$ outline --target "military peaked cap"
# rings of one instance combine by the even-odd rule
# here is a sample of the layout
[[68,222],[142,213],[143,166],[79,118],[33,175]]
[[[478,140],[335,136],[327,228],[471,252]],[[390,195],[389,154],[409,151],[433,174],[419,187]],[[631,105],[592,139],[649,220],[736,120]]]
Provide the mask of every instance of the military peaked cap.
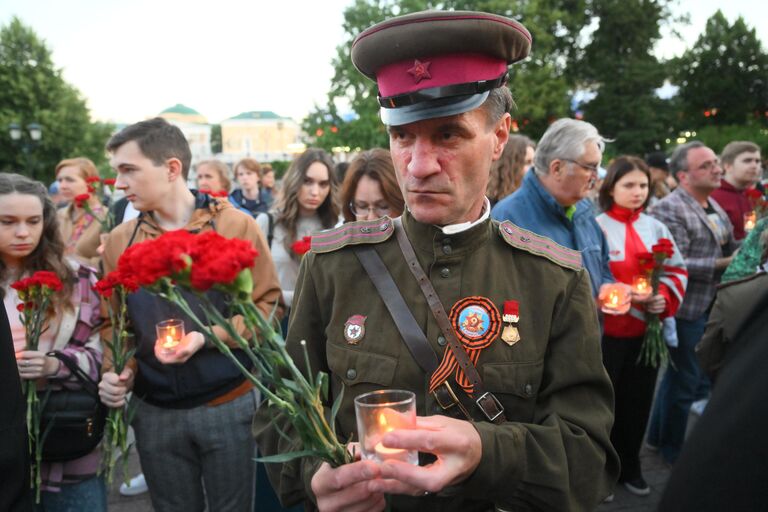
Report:
[[370,27],[357,36],[352,45],[351,56],[353,63],[360,72],[378,83],[382,122],[395,126],[422,120],[459,114],[479,107],[487,98],[492,89],[506,85],[508,65],[523,59],[530,53],[531,35],[523,25],[506,17],[482,12],[460,11],[425,11],[392,18]]

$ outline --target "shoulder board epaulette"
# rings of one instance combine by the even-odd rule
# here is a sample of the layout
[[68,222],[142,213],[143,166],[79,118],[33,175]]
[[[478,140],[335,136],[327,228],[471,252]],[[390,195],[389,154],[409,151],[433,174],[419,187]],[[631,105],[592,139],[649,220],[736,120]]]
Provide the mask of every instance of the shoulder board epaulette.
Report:
[[346,223],[339,227],[319,232],[311,236],[311,250],[315,253],[325,253],[334,251],[349,245],[370,244],[382,242],[388,239],[394,232],[394,226],[392,221],[388,216],[374,220],[353,222]]
[[570,269],[579,270],[583,268],[581,254],[577,251],[564,247],[548,238],[524,229],[516,225],[509,221],[504,221],[499,224],[499,232],[503,239],[510,245],[514,247],[536,255],[541,256],[557,264]]
[[734,280],[721,283],[717,284],[717,290],[719,290],[733,286],[739,284],[751,281],[757,278],[768,275],[765,271],[761,271],[750,275],[746,277]]

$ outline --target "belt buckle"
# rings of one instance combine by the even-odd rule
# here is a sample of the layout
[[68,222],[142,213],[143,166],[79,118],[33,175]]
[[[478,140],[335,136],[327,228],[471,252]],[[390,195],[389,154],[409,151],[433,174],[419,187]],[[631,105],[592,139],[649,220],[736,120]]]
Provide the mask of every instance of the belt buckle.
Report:
[[[458,398],[455,394],[451,387],[449,382],[446,380],[432,392],[433,397],[440,407],[444,410],[448,410],[453,407],[459,402]],[[448,404],[445,404],[441,401],[439,392],[437,391],[444,387],[445,391],[448,395],[448,398],[452,401]]]
[[[476,404],[490,422],[495,422],[498,418],[504,414],[504,408],[497,398],[491,393],[486,391],[486,392],[475,400]],[[497,412],[492,416],[486,409],[480,402],[485,400],[487,398],[491,398],[497,408]]]

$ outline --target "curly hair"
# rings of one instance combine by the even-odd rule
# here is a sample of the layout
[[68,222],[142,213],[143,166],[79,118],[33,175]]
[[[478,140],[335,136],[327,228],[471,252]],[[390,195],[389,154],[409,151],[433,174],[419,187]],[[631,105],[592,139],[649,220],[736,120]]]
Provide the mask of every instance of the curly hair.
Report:
[[[71,300],[75,279],[74,271],[64,262],[64,244],[59,231],[58,221],[55,207],[48,195],[46,187],[41,183],[18,174],[6,173],[0,173],[0,196],[14,194],[31,195],[36,197],[40,200],[43,207],[43,226],[41,238],[37,246],[23,261],[20,275],[42,270],[55,272],[62,281],[63,288],[53,296],[52,305],[53,311],[72,308]],[[6,282],[9,278],[16,278],[21,276],[9,276],[8,268],[0,258],[0,281]],[[6,290],[0,289],[0,296],[4,296]]]
[[285,241],[286,251],[291,254],[290,246],[296,240],[299,215],[299,206],[298,195],[309,168],[314,162],[319,162],[327,166],[330,191],[324,202],[316,210],[324,229],[332,227],[339,221],[338,190],[338,179],[333,171],[334,165],[330,157],[324,150],[317,148],[309,148],[292,162],[285,174],[282,185],[282,195],[276,206],[276,222],[280,223],[288,234]]

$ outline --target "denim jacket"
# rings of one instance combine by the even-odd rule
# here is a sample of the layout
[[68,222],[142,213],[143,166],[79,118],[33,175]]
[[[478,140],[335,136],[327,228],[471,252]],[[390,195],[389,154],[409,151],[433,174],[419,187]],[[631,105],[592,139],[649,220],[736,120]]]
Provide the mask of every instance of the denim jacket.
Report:
[[609,250],[604,234],[595,219],[595,213],[589,200],[583,199],[577,203],[572,220],[566,216],[565,210],[543,186],[532,168],[524,177],[522,185],[518,190],[495,205],[491,213],[492,218],[500,221],[508,220],[521,227],[547,237],[564,246],[581,252],[584,265],[590,275],[593,294],[597,296],[600,286],[615,281],[609,267]]

